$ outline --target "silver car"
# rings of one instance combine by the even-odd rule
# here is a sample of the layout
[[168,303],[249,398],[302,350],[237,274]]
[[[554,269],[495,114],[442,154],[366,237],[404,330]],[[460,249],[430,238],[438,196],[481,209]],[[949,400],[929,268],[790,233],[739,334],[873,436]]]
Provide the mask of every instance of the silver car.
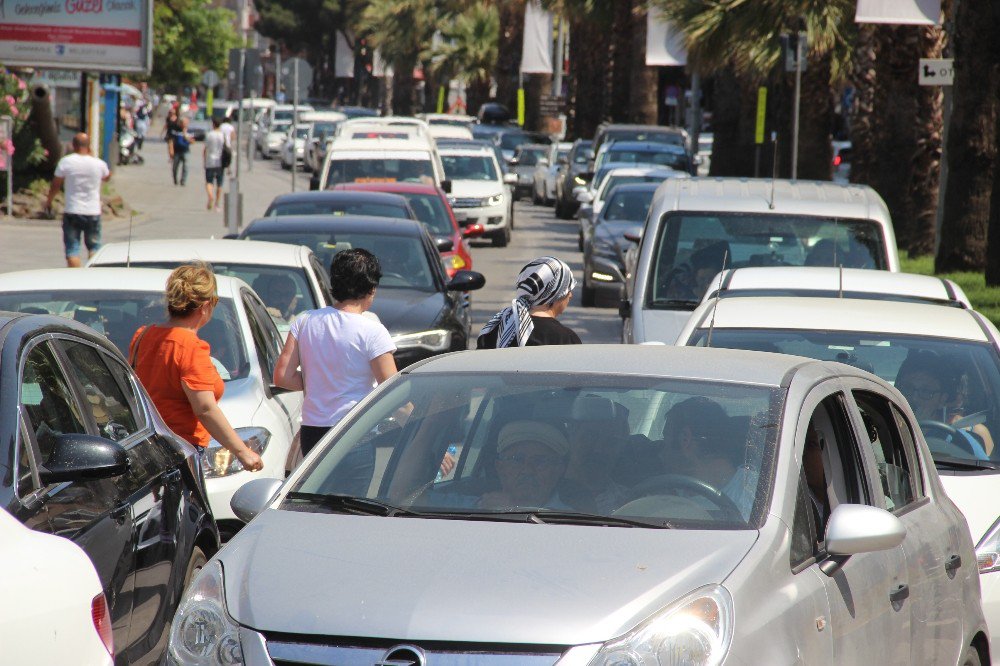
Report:
[[226,655],[223,663],[286,664],[716,665],[721,664],[977,664],[989,661],[972,540],[963,517],[943,492],[924,442],[903,397],[885,381],[850,366],[781,355],[716,349],[604,346],[601,351],[571,346],[454,353],[412,366],[381,386],[318,446],[284,483],[262,479],[241,489],[232,501],[235,512],[252,522],[207,564],[187,592],[173,623],[169,651],[176,663],[197,663],[200,655]]

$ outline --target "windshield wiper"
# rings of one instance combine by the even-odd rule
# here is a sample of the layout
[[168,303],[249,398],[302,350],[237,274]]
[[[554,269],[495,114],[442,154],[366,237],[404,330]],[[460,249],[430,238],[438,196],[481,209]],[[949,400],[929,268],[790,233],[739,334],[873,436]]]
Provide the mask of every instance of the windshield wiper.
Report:
[[643,520],[568,511],[560,511],[539,509],[531,511],[502,511],[491,514],[495,516],[517,516],[528,522],[543,524],[566,524],[617,527],[631,527],[671,529],[675,526],[663,519],[655,519]]
[[374,499],[342,494],[323,494],[299,492],[292,491],[286,496],[286,500],[297,502],[305,502],[322,505],[335,510],[340,510],[359,515],[371,515],[391,517],[403,515],[410,516],[419,514],[410,510]]
[[678,308],[695,309],[700,303],[700,301],[691,299],[654,299],[651,303],[651,307],[672,308]]
[[952,470],[996,470],[1000,468],[997,463],[988,460],[966,459],[955,457],[931,454],[936,467]]

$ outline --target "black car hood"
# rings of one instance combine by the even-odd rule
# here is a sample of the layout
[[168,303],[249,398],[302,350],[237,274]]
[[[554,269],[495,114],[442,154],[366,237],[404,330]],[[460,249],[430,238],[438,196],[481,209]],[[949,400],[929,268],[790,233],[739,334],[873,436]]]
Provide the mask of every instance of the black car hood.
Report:
[[409,289],[379,287],[371,309],[380,319],[383,325],[394,335],[422,331],[433,328],[438,321],[445,304],[445,295],[439,292],[426,292]]

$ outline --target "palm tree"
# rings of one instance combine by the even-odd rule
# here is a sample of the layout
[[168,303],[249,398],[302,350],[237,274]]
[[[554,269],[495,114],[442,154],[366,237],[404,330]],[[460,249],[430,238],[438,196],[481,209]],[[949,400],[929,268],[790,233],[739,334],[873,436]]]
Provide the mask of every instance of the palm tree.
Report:
[[474,115],[489,96],[491,74],[498,58],[500,34],[500,17],[496,6],[484,0],[477,0],[462,13],[456,16],[446,25],[441,28],[443,42],[437,53],[436,69],[462,80],[467,85],[466,104],[468,114]]

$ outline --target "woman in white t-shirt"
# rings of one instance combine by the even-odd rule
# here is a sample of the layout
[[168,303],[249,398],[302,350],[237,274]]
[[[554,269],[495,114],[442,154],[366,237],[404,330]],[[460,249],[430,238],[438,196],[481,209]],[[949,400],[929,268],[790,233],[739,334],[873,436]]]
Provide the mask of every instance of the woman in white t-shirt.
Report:
[[318,441],[378,384],[395,374],[396,366],[393,354],[396,348],[387,329],[377,320],[363,315],[371,306],[382,274],[377,257],[363,249],[352,249],[337,253],[329,269],[335,305],[301,313],[292,324],[283,350],[275,366],[274,384],[290,390],[304,390],[304,400],[302,412],[301,445],[303,455],[308,454]]

